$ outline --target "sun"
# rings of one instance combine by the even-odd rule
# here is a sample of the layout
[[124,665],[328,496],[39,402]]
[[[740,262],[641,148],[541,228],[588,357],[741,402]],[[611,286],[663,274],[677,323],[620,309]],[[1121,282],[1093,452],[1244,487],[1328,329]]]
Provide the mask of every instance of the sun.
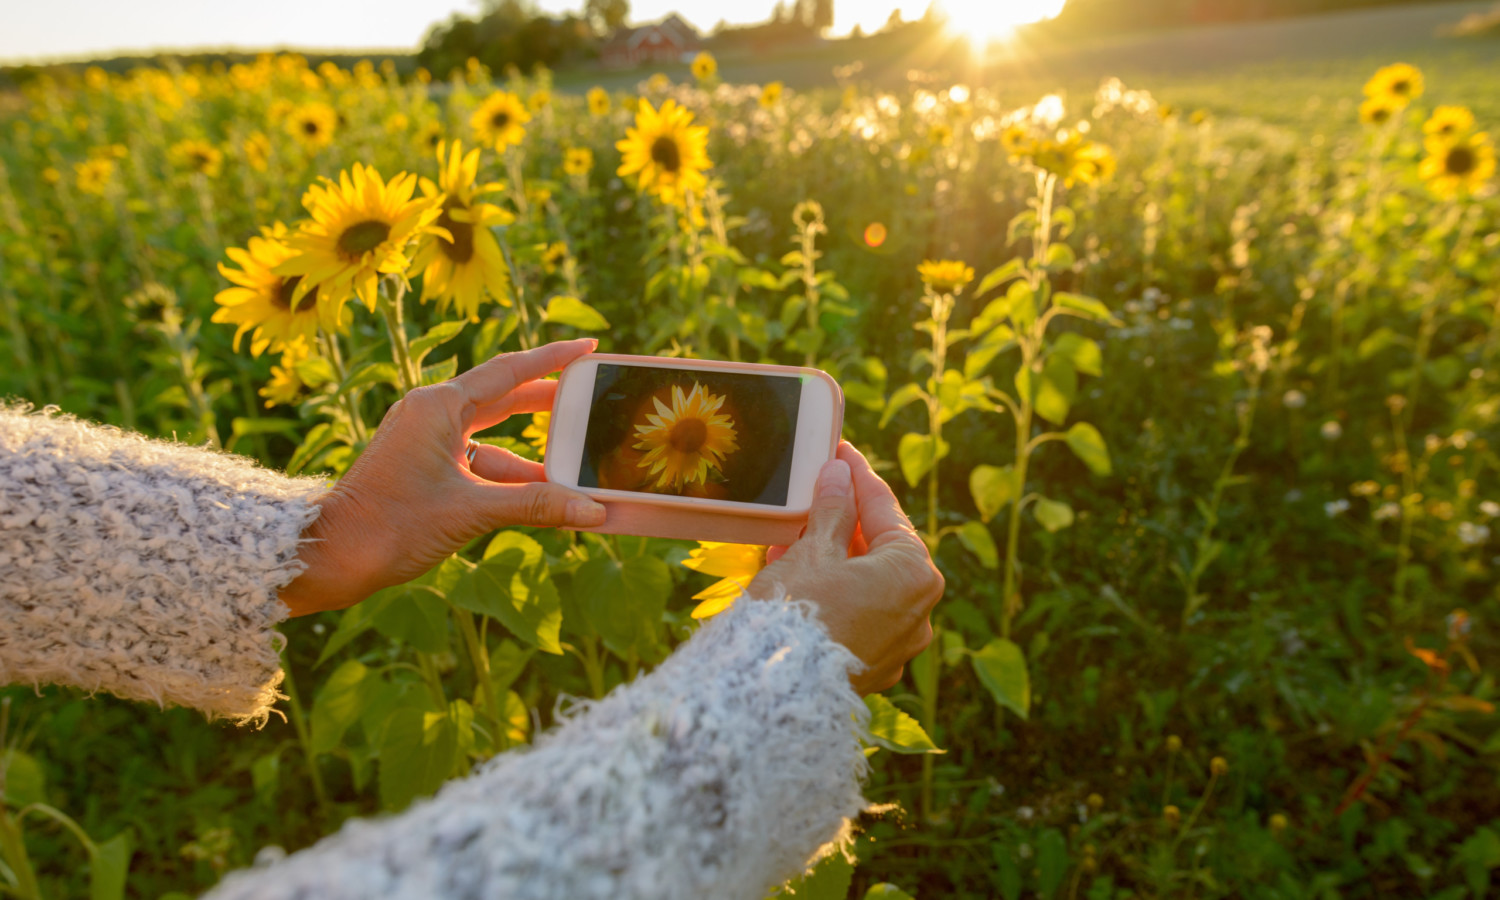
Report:
[[956,33],[967,36],[977,49],[982,49],[991,43],[1009,38],[1016,27],[1056,17],[1062,10],[1067,0],[944,0],[941,7],[949,19],[949,27]]

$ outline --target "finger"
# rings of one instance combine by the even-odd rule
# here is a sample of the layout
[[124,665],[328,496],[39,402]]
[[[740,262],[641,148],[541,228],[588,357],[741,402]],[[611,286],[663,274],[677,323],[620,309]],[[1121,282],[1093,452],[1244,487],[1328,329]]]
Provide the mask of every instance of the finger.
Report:
[[876,474],[863,454],[849,442],[841,442],[836,456],[849,465],[858,508],[860,529],[870,552],[892,542],[912,542],[921,543],[911,522],[904,512],[888,484]]
[[585,528],[604,524],[606,516],[605,507],[581,493],[548,482],[520,485],[477,483],[472,488],[472,496],[487,527],[491,529],[517,525]]
[[815,487],[815,494],[805,532],[800,542],[811,542],[820,552],[834,554],[840,559],[846,559],[858,521],[858,514],[849,464],[836,458],[825,464],[820,471]]
[[570,341],[553,343],[529,350],[499,355],[458,376],[455,380],[464,390],[469,401],[481,407],[499,400],[525,382],[537,379],[558,370],[597,347],[597,339],[586,338]]
[[789,547],[784,545],[767,546],[766,555],[766,561],[767,565],[775,562],[781,558],[788,551]]
[[558,383],[554,380],[537,380],[524,383],[494,402],[478,405],[469,427],[471,433],[487,429],[502,422],[511,415],[523,413],[548,412],[553,408]]
[[544,467],[541,463],[527,460],[506,449],[485,444],[478,444],[473,461],[469,467],[472,473],[482,479],[498,483],[522,483],[545,481]]

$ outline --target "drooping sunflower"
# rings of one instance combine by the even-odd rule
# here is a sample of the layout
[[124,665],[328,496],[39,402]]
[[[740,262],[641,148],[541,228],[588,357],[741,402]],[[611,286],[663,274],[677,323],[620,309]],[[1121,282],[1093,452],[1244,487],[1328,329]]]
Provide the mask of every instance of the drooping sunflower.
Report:
[[1419,166],[1419,174],[1434,193],[1441,197],[1452,199],[1473,194],[1495,175],[1497,165],[1495,149],[1487,134],[1482,132],[1468,135],[1454,141],[1430,136],[1424,144],[1428,155]]
[[959,292],[966,285],[973,280],[975,273],[973,268],[961,261],[953,260],[927,260],[919,265],[918,271],[922,281],[937,294],[951,294]]
[[438,184],[422,179],[422,193],[441,205],[435,224],[438,230],[424,236],[412,263],[412,273],[423,273],[422,303],[434,298],[444,314],[451,302],[460,316],[478,322],[478,308],[487,295],[503,306],[510,306],[510,286],[504,257],[490,227],[512,223],[514,217],[497,206],[477,201],[480,195],[497,189],[497,185],[476,185],[481,150],[475,148],[465,155],[458,141],[440,146],[437,155],[440,167]]
[[708,183],[702,172],[712,165],[706,153],[708,129],[702,126],[692,126],[693,113],[669,99],[657,111],[647,99],[641,101],[637,110],[635,127],[628,129],[626,138],[616,143],[624,158],[617,172],[621,176],[637,175],[640,190],[650,190],[668,204],[680,204],[685,193],[701,193]]
[[206,141],[187,139],[174,144],[168,151],[169,158],[174,165],[182,169],[202,174],[209,178],[218,177],[222,168],[223,153]]
[[766,565],[766,547],[749,545],[700,541],[699,546],[690,552],[690,557],[682,562],[686,568],[722,579],[694,595],[693,599],[702,601],[690,614],[695,619],[708,618],[729,608],[748,586],[750,582]]
[[413,198],[418,178],[402,172],[386,183],[375,169],[356,162],[352,170],[342,171],[337,182],[327,178],[309,188],[301,200],[312,218],[287,240],[295,254],[273,270],[282,276],[303,276],[293,293],[292,302],[295,306],[304,294],[317,287],[321,302],[333,304],[339,311],[353,293],[372,311],[376,308],[380,275],[402,275],[410,266],[408,251],[412,242],[434,229],[434,222],[443,211],[430,197]]
[[1388,122],[1398,113],[1402,107],[1393,102],[1389,97],[1382,96],[1369,98],[1362,102],[1359,111],[1360,120],[1363,124],[1379,127],[1383,126]]
[[502,151],[508,146],[521,143],[525,136],[525,125],[532,118],[526,106],[515,93],[499,91],[490,95],[471,116],[470,124],[480,142],[492,146],[498,151]]
[[96,157],[74,165],[77,186],[80,191],[98,196],[103,196],[113,177],[115,165],[112,159],[101,157]]
[[1384,98],[1390,101],[1399,109],[1404,108],[1412,101],[1420,97],[1424,89],[1424,81],[1422,73],[1415,67],[1405,63],[1399,63],[1380,68],[1364,87],[1365,96],[1372,98]]
[[710,393],[696,381],[686,394],[680,385],[672,385],[670,408],[658,397],[652,398],[656,413],[646,415],[647,423],[636,425],[634,449],[646,451],[637,465],[656,478],[655,489],[680,489],[695,483],[706,484],[710,470],[719,470],[728,455],[738,450],[735,425],[729,416],[718,413],[727,398]]
[[707,51],[698,53],[691,64],[691,70],[694,76],[700,81],[706,81],[717,75],[718,67],[716,59]]
[[609,93],[602,87],[595,86],[587,92],[587,104],[591,116],[600,117],[607,115],[611,109],[611,101]]
[[562,168],[565,174],[572,176],[586,176],[590,174],[594,165],[594,158],[591,148],[569,148],[565,152]]
[[262,236],[250,238],[245,248],[227,248],[226,254],[240,269],[233,269],[221,262],[218,267],[221,274],[234,285],[218,293],[214,300],[219,306],[211,321],[238,325],[232,348],[238,352],[242,336],[252,331],[250,349],[255,357],[268,349],[276,353],[297,340],[314,341],[319,330],[334,331],[338,324],[335,304],[319,303],[320,294],[315,288],[294,301],[302,277],[278,275],[274,270],[296,254],[287,244],[287,228],[279,222],[262,230]]
[[308,149],[313,151],[320,150],[333,142],[338,123],[338,114],[330,105],[320,102],[310,102],[292,109],[287,115],[285,122],[286,131]]
[[1475,117],[1468,108],[1457,106],[1439,106],[1423,126],[1424,133],[1430,137],[1445,140],[1454,140],[1468,134],[1475,126]]
[[784,92],[784,84],[779,81],[773,81],[762,87],[758,100],[760,106],[767,109],[773,108],[779,104]]
[[310,344],[304,339],[298,338],[285,347],[279,364],[272,367],[271,380],[259,390],[260,396],[266,398],[265,407],[269,409],[275,406],[292,404],[304,389],[305,385],[297,369],[299,363],[311,357]]

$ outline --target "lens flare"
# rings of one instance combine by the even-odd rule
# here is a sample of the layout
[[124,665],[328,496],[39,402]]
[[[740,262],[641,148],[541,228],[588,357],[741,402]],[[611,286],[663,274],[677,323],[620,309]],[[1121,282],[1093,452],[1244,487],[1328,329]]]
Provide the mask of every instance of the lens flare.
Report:
[[887,237],[887,228],[881,222],[875,222],[868,225],[864,231],[864,240],[867,245],[872,248],[877,248],[883,245]]

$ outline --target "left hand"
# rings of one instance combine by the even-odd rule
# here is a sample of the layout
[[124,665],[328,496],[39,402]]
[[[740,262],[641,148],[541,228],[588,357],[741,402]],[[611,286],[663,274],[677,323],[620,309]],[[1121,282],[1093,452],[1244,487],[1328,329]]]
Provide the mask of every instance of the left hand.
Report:
[[471,468],[464,456],[470,434],[498,425],[512,414],[551,410],[558,383],[540,378],[593,351],[598,341],[581,339],[500,355],[444,383],[414,389],[390,408],[368,447],[345,476],[317,501],[321,515],[306,531],[300,558],[309,568],[279,594],[294,616],[351,606],[380,589],[417,578],[474,539],[498,528],[512,525],[586,527],[603,524],[605,508],[580,492],[546,483],[543,466],[497,447],[480,445]]

